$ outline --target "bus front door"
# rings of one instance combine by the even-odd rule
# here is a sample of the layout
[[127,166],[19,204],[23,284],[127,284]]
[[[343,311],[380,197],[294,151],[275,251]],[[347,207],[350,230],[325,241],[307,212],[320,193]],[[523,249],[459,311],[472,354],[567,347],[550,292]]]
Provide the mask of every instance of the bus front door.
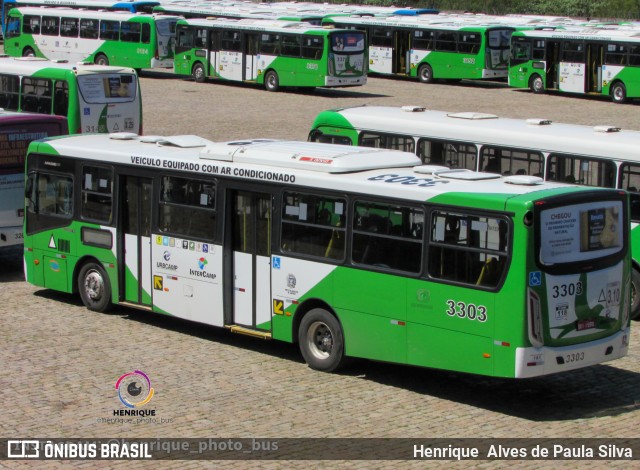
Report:
[[604,55],[604,45],[596,43],[587,43],[587,59],[586,82],[586,92],[599,93],[602,91],[602,70]]
[[404,74],[408,75],[410,72],[410,31],[404,30],[397,30],[395,33],[394,42],[393,73],[398,74]]
[[244,57],[245,71],[244,80],[255,81],[257,77],[257,67],[258,51],[259,37],[257,33],[249,33],[245,35]]
[[231,191],[227,200],[227,231],[226,238],[231,244],[231,261],[226,263],[231,272],[225,274],[224,279],[233,279],[231,322],[235,325],[254,330],[271,331],[271,325],[271,255],[271,236],[272,220],[271,195],[245,191]]
[[122,176],[120,183],[121,192],[120,205],[121,223],[122,231],[120,236],[122,253],[118,257],[119,261],[119,277],[121,289],[119,295],[121,301],[151,307],[152,282],[151,275],[151,215],[152,179],[134,176]]

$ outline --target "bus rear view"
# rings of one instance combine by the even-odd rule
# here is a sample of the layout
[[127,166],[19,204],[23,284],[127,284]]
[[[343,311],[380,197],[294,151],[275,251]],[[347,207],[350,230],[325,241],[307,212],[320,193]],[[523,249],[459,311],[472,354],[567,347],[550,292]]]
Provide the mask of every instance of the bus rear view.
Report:
[[530,377],[579,368],[626,356],[629,340],[630,282],[630,266],[625,254],[628,250],[628,221],[624,192],[618,198],[601,198],[596,194],[590,202],[563,197],[561,202],[550,200],[536,201],[533,213],[534,235],[534,249],[527,261],[527,332],[530,347],[516,348],[516,377]]
[[67,134],[67,121],[64,117],[54,116],[0,112],[0,251],[9,251],[13,248],[22,244],[23,238],[24,190],[24,164],[28,146],[31,141],[51,136]]

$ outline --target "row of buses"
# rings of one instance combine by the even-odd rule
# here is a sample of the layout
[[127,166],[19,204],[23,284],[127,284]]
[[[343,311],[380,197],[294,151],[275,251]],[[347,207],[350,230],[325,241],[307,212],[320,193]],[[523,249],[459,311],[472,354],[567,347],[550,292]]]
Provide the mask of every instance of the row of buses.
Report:
[[287,4],[249,7],[245,2],[192,2],[175,0],[154,7],[155,14],[47,8],[20,8],[8,13],[5,30],[5,52],[13,56],[37,56],[74,61],[82,60],[102,64],[127,65],[136,68],[174,68],[175,73],[202,81],[209,78],[257,83],[272,91],[282,87],[355,86],[365,84],[367,72],[387,76],[407,76],[428,83],[438,80],[507,80],[510,86],[531,89],[535,94],[553,90],[578,94],[606,95],[618,104],[640,96],[640,29],[634,24],[612,24],[586,23],[571,19],[537,16],[503,16],[444,14],[429,10],[351,7],[315,7]]
[[[628,351],[631,315],[637,315],[637,263],[633,259],[635,202],[627,196],[640,175],[630,153],[615,149],[619,160],[606,159],[594,143],[563,147],[551,137],[554,124],[537,122],[500,141],[500,130],[516,127],[486,115],[439,116],[433,120],[484,123],[485,130],[459,129],[459,134],[447,136],[436,124],[410,127],[392,110],[365,108],[365,116],[381,116],[379,127],[343,111],[318,115],[308,142],[250,140],[217,144],[195,136],[139,136],[137,132],[88,133],[50,140],[24,129],[21,138],[39,139],[30,145],[24,168],[24,252],[26,281],[38,286],[79,295],[89,310],[104,311],[116,304],[178,317],[257,337],[296,343],[310,367],[323,371],[337,371],[349,356],[498,377],[527,378],[567,371],[623,357]],[[89,66],[74,70],[78,76],[97,74],[91,86],[70,86],[70,102],[106,94],[117,96],[114,67]],[[548,128],[548,147],[525,146],[524,134]],[[9,63],[26,64],[46,62],[39,59],[5,58],[1,70],[9,69]],[[609,129],[593,131],[617,135],[629,146],[637,135]],[[581,126],[559,126],[564,141]],[[416,117],[426,112],[409,107],[401,112]],[[67,64],[51,64],[51,68],[74,67]],[[119,72],[136,77],[133,68]]]

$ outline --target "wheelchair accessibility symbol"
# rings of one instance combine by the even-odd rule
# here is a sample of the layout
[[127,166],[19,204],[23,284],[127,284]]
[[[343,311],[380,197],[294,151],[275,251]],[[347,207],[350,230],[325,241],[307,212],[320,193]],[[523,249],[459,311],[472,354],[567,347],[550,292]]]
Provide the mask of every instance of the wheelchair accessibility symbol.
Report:
[[530,272],[529,275],[529,285],[530,287],[539,286],[541,285],[541,272],[537,271],[535,272]]

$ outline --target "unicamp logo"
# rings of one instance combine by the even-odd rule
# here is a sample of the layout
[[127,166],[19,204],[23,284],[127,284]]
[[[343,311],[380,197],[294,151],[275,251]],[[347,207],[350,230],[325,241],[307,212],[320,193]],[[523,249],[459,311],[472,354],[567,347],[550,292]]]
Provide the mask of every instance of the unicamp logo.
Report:
[[152,399],[154,392],[149,377],[143,372],[139,370],[136,370],[122,375],[116,382],[115,387],[118,392],[118,396],[123,405],[129,408],[136,408],[141,407],[148,403]]

